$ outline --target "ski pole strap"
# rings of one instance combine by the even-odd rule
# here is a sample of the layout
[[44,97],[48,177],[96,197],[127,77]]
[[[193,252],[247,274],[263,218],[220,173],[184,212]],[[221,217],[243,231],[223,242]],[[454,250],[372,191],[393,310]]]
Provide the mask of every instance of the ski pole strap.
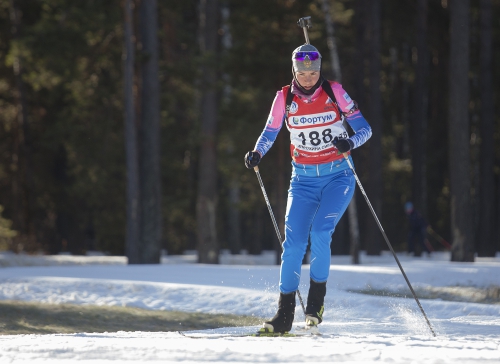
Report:
[[332,101],[337,107],[342,119],[343,122],[344,120],[344,114],[341,109],[340,106],[337,101],[329,81],[325,79],[322,84],[321,86],[322,88],[330,98]]
[[[322,88],[330,98],[332,101],[337,107],[341,116],[343,122],[344,118],[344,114],[341,109],[337,101],[333,91],[330,84],[328,80],[324,79],[324,80],[321,85]],[[285,120],[288,120],[288,115],[295,95],[291,92],[292,85],[291,83],[288,89],[286,97],[285,108]]]

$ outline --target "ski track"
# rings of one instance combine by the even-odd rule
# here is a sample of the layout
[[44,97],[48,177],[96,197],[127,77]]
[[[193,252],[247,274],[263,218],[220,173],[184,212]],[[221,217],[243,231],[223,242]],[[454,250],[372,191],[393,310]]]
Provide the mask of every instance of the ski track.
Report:
[[[433,337],[413,297],[372,296],[348,291],[368,288],[393,292],[405,289],[406,283],[391,257],[362,257],[363,265],[348,265],[349,258],[333,258],[325,305],[324,321],[320,326],[323,336],[284,338],[239,337],[233,336],[256,331],[258,327],[232,328],[185,332],[196,339],[173,332],[127,332],[0,336],[0,363],[74,363],[142,362],[183,363],[312,363],[331,362],[354,363],[500,363],[500,305],[424,299],[420,301],[438,337]],[[29,260],[30,267],[22,266],[22,259],[17,255],[16,267],[11,263],[0,264],[9,267],[0,269],[0,299],[55,303],[130,306],[154,310],[179,310],[193,312],[243,314],[267,318],[275,313],[278,294],[279,267],[271,265],[245,265],[244,256],[232,257],[237,265],[202,265],[186,263],[190,259],[168,260],[161,265],[129,266],[115,257],[107,263],[106,259],[65,258]],[[500,284],[500,258],[460,264],[452,263],[436,254],[432,259],[412,259],[403,255],[400,259],[413,287],[437,287],[466,286],[482,288]],[[307,264],[303,267],[300,290],[306,299],[309,272]],[[294,326],[300,325],[304,317],[298,304]],[[251,256],[251,264],[259,264],[258,258]],[[0,262],[10,257],[0,256]]]

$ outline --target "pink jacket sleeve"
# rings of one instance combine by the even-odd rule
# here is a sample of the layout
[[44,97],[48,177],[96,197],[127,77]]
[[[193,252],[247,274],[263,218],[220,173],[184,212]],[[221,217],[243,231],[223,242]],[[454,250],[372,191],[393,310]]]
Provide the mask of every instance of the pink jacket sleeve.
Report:
[[282,90],[281,90],[276,93],[267,122],[265,129],[270,130],[280,130],[283,124],[284,117],[285,111],[285,103],[284,96]]
[[333,91],[337,101],[340,107],[342,112],[346,113],[350,111],[354,105],[353,101],[348,94],[343,88],[342,85],[336,82],[330,82]]
[[254,149],[263,157],[272,146],[283,124],[285,112],[285,102],[283,94],[281,90],[276,93],[276,95],[272,105],[270,113],[263,131],[259,137],[255,145]]

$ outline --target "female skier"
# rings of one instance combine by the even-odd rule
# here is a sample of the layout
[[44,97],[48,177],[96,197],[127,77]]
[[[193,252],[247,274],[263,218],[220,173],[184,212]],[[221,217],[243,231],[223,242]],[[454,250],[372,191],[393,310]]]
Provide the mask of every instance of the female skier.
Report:
[[[278,310],[275,316],[264,324],[260,332],[275,333],[285,333],[291,330],[293,321],[296,302],[295,296],[300,282],[301,265],[310,238],[311,245],[310,268],[310,283],[306,311],[306,326],[316,327],[322,320],[331,253],[330,249],[331,237],[339,220],[345,211],[354,193],[355,179],[344,157],[344,153],[350,158],[350,151],[366,142],[371,136],[371,128],[353,101],[339,83],[325,80],[321,74],[321,53],[313,46],[306,43],[292,52],[292,66],[293,79],[290,86],[285,86],[276,94],[267,123],[254,148],[245,155],[245,166],[250,169],[256,166],[271,147],[284,122],[290,133],[292,165],[292,171],[285,218],[285,237],[281,259]],[[354,132],[350,138],[343,124],[344,117]]]

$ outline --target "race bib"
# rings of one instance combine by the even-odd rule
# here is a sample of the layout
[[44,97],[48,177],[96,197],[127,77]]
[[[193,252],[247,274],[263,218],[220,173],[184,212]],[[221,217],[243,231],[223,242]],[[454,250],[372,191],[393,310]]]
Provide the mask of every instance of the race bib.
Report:
[[311,153],[320,152],[333,147],[332,142],[335,137],[341,138],[349,138],[348,134],[341,121],[332,124],[316,126],[304,128],[290,128],[290,134],[291,142],[295,147],[295,149]]

